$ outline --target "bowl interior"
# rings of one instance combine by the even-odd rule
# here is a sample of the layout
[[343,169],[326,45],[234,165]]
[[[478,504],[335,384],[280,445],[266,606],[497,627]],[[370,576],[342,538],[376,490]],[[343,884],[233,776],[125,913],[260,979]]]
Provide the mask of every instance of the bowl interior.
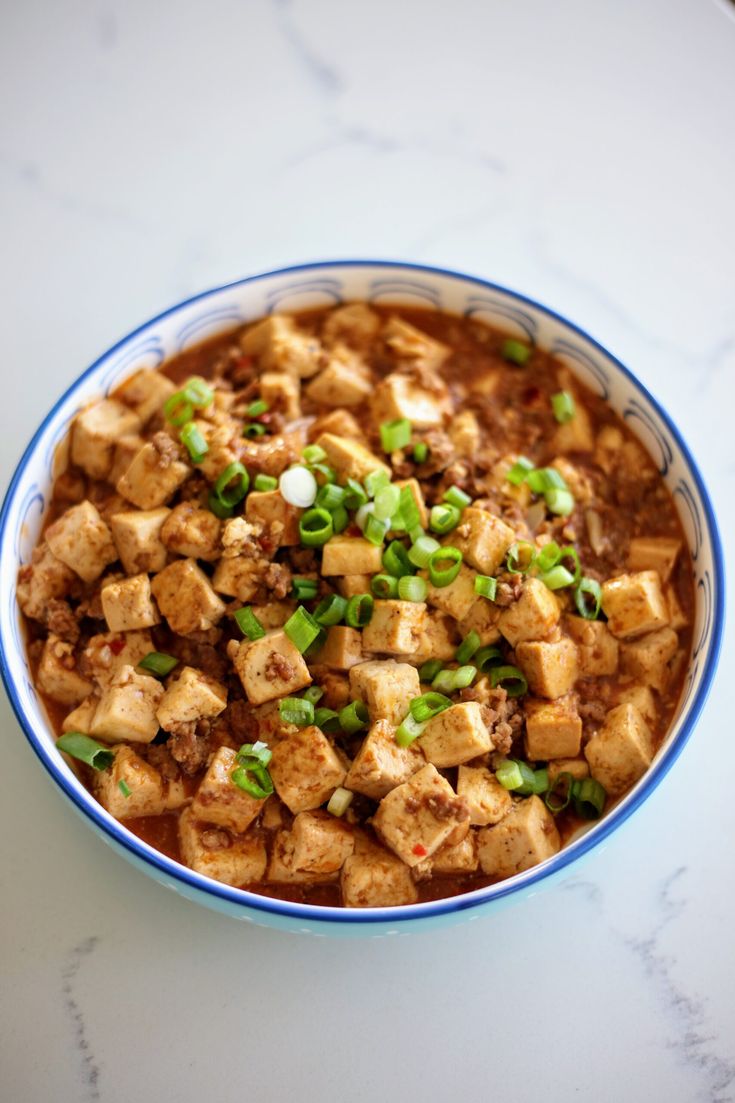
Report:
[[275,901],[224,886],[185,869],[145,845],[99,807],[57,754],[45,711],[36,694],[25,654],[21,621],[16,602],[17,565],[29,561],[49,499],[52,470],[71,418],[82,405],[113,390],[127,376],[141,367],[154,368],[192,344],[268,313],[331,305],[353,299],[433,308],[484,321],[538,344],[552,353],[623,418],[651,455],[673,497],[688,540],[696,589],[696,604],[692,655],[677,716],[650,770],[608,816],[543,865],[500,884],[461,897],[390,911],[412,917],[453,911],[530,886],[546,874],[565,865],[606,836],[645,798],[677,757],[700,711],[714,670],[721,633],[724,602],[721,548],[709,501],[699,473],[681,437],[659,405],[618,361],[572,324],[547,309],[515,293],[474,278],[446,271],[385,262],[365,261],[307,265],[251,278],[198,296],[163,313],[122,340],[79,377],[48,414],[27,449],[11,482],[0,520],[0,571],[2,580],[0,616],[3,674],[13,707],[36,753],[75,804],[111,837],[164,874],[231,901],[273,913],[309,914],[343,921],[385,917],[385,909],[364,909],[351,912]]

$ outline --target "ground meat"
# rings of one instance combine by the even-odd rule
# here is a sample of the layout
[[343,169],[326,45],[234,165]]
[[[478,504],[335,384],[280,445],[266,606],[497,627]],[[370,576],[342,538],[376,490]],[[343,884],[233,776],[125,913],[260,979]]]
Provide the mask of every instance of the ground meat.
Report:
[[151,439],[151,442],[159,455],[159,467],[166,468],[181,458],[181,450],[174,440],[165,431],[160,431],[155,433]]
[[181,501],[188,501],[195,505],[201,505],[206,499],[209,492],[209,484],[205,478],[199,471],[195,471],[182,485],[180,489],[179,496]]
[[454,458],[455,453],[453,444],[447,434],[440,430],[430,430],[422,437],[429,449],[429,454],[426,461],[417,467],[417,471],[420,478],[425,478],[443,471],[451,462]]
[[454,819],[461,822],[469,818],[469,808],[462,797],[450,797],[443,793],[433,793],[426,795],[423,801],[424,805],[437,820],[445,820]]
[[187,638],[176,636],[166,647],[167,652],[177,657],[182,665],[191,666],[220,681],[224,680],[229,668],[226,656],[208,641],[201,642],[191,637]]
[[279,600],[284,598],[290,593],[292,585],[292,573],[286,565],[279,563],[270,563],[266,569],[264,576],[264,582],[266,586],[271,592],[274,599]]
[[288,556],[294,572],[301,574],[312,574],[316,575],[318,571],[318,562],[316,554],[314,550],[310,548],[302,548],[294,547],[288,549]]
[[508,697],[507,692],[501,687],[492,688],[487,678],[479,679],[476,686],[460,691],[459,697],[463,700],[476,700],[482,704],[482,718],[491,736],[494,748],[498,752],[505,754],[509,753],[513,745],[521,736],[523,725],[523,712],[518,699]]
[[498,582],[495,599],[495,604],[501,607],[508,607],[518,600],[521,593],[523,582],[523,576],[519,574],[506,573],[498,577]]
[[202,846],[208,849],[222,849],[231,846],[231,839],[229,834],[226,830],[217,828],[209,828],[202,832],[200,838]]
[[231,701],[219,718],[228,728],[230,733],[238,744],[258,741],[259,725],[250,705],[243,699]]
[[80,631],[79,625],[76,617],[68,603],[62,599],[50,598],[46,607],[46,622],[49,632],[53,633],[62,639],[73,644],[79,639]]
[[292,679],[296,673],[292,663],[278,652],[272,651],[268,659],[265,668],[265,676],[268,681],[274,681],[279,680],[288,681]]
[[168,747],[164,744],[150,744],[146,749],[145,754],[147,761],[160,772],[163,777],[168,780],[175,780],[179,778],[180,774],[179,766],[172,756]]
[[599,724],[604,721],[607,709],[606,704],[599,700],[580,701],[578,708],[579,716],[585,721],[591,721]]
[[300,454],[295,445],[287,436],[278,436],[259,444],[245,440],[240,447],[241,461],[256,474],[261,473],[277,477],[292,463],[297,462]]
[[198,720],[177,725],[176,730],[172,731],[166,745],[172,757],[179,765],[184,773],[188,775],[196,774],[205,765],[211,751],[211,742],[209,736],[210,725],[208,721]]

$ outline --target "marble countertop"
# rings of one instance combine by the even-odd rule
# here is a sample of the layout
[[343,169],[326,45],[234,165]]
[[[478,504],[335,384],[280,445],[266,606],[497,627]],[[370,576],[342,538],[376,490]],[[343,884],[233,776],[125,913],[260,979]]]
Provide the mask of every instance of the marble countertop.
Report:
[[[580,323],[636,371],[681,426],[712,492],[730,556],[734,548],[735,476],[731,391],[735,376],[735,152],[735,7],[726,0],[423,1],[221,0],[154,3],[31,0],[5,8],[0,46],[0,197],[4,307],[0,323],[6,393],[0,447],[0,473],[5,483],[30,434],[61,389],[116,338],[178,298],[247,273],[303,260],[368,256],[414,260],[467,270],[526,292]],[[392,940],[311,940],[243,926],[173,896],[120,860],[74,816],[36,762],[3,698],[4,787],[0,810],[0,1097],[9,1103],[234,1100],[452,1098],[710,1101],[735,1100],[733,778],[735,751],[730,714],[733,635],[729,630],[717,682],[698,729],[673,770],[642,809],[562,885],[464,928]]]

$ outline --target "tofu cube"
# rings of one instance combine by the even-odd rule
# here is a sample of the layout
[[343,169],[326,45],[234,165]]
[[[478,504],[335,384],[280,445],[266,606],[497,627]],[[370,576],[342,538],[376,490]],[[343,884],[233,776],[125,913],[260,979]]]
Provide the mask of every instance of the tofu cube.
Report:
[[610,796],[618,796],[625,792],[646,772],[653,758],[653,739],[651,731],[637,708],[628,702],[617,706],[607,713],[603,726],[586,744],[584,751],[592,776],[602,784]]
[[361,537],[348,536],[341,534],[332,537],[323,547],[321,573],[326,576],[367,575],[378,573],[382,570],[382,548]]
[[116,392],[116,396],[134,410],[141,423],[145,424],[157,413],[161,410],[164,403],[176,390],[174,383],[159,371],[148,369],[142,369],[133,375],[120,386]]
[[537,795],[517,801],[506,816],[497,824],[481,829],[478,836],[478,851],[480,866],[484,874],[500,880],[524,871],[548,859],[558,852],[561,844],[559,835],[552,815]]
[[550,761],[547,766],[549,785],[552,786],[561,773],[568,773],[577,781],[589,776],[589,765],[584,757],[578,757],[571,758],[560,758]]
[[408,488],[419,513],[419,523],[425,529],[429,529],[429,514],[426,506],[422,489],[419,481],[415,478],[403,480],[395,480],[395,485],[401,489]]
[[150,580],[148,574],[139,574],[128,578],[115,580],[106,583],[101,590],[101,600],[103,612],[109,628],[113,632],[122,632],[147,628],[160,623],[160,616],[151,595]]
[[365,702],[372,724],[385,720],[395,726],[402,722],[409,710],[410,701],[421,694],[418,672],[415,667],[407,663],[399,663],[394,660],[374,660],[354,666],[350,671],[350,687],[352,696]]
[[352,667],[363,662],[364,658],[362,651],[362,634],[359,630],[343,625],[328,627],[326,640],[313,659],[314,663],[320,664],[338,670],[348,670]]
[[529,577],[524,580],[519,598],[511,605],[501,612],[498,622],[499,630],[513,647],[522,641],[542,639],[548,635],[558,622],[560,615],[559,603],[553,593],[540,579]]
[[201,782],[191,805],[192,816],[207,823],[219,825],[237,834],[243,834],[258,816],[266,800],[255,798],[233,783],[231,775],[238,766],[235,749],[221,745],[215,753]]
[[270,772],[277,794],[293,814],[313,810],[328,801],[335,789],[343,783],[346,771],[344,765],[326,736],[315,726],[308,726],[296,730],[280,741],[274,747],[270,767]]
[[393,789],[382,799],[373,819],[373,826],[380,839],[408,866],[413,867],[434,854],[445,843],[460,843],[469,830],[469,812],[464,801],[455,794],[450,785],[431,762],[416,772],[410,779]]
[[265,372],[260,377],[259,384],[261,397],[273,411],[281,412],[287,421],[292,421],[301,417],[300,387],[298,379],[284,372]]
[[689,619],[683,609],[676,588],[673,583],[669,583],[664,586],[664,595],[667,607],[669,618],[669,626],[676,631],[686,627],[689,623]]
[[544,761],[555,758],[577,756],[580,752],[582,729],[582,722],[577,710],[576,702],[573,697],[569,696],[550,701],[527,698],[524,704],[526,723],[525,746],[527,757],[533,761]]
[[101,575],[106,567],[117,559],[117,553],[110,530],[93,504],[86,500],[66,510],[46,531],[45,538],[51,552],[86,582],[93,582]]
[[425,765],[425,759],[419,748],[414,744],[405,748],[398,746],[395,740],[395,727],[386,720],[379,720],[373,723],[348,771],[344,781],[345,788],[362,794],[378,802],[393,789],[404,782]]
[[327,455],[327,463],[334,467],[342,482],[350,477],[362,481],[371,471],[382,470],[389,474],[391,468],[358,441],[338,436],[332,433],[323,432],[316,441],[317,445],[323,448]]
[[261,368],[286,372],[297,378],[308,378],[320,370],[322,358],[322,346],[317,338],[299,329],[291,317],[274,314],[251,326],[240,338],[241,350],[248,355],[259,356]]
[[483,646],[496,644],[500,639],[499,621],[502,609],[487,598],[479,597],[466,615],[460,619],[458,627],[462,638],[466,637],[471,631],[477,632]]
[[103,399],[82,410],[74,420],[71,435],[71,460],[76,466],[81,468],[92,478],[98,480],[107,479],[113,464],[115,445],[119,438],[129,434],[137,434],[141,428],[140,419],[130,408],[112,399]]
[[676,538],[659,536],[634,538],[630,541],[627,564],[630,570],[636,572],[652,570],[657,573],[662,582],[666,582],[670,580],[673,570],[682,547],[682,542]]
[[499,518],[483,509],[470,506],[463,511],[459,526],[451,534],[449,542],[462,551],[466,562],[480,572],[489,575],[494,575],[502,563],[510,546],[516,539],[514,530]]
[[197,820],[191,809],[187,808],[179,816],[178,831],[181,859],[183,863],[196,872],[236,887],[258,883],[264,879],[267,863],[267,856],[264,838],[253,833],[232,835],[223,828],[217,828]]
[[345,409],[334,409],[318,418],[310,428],[310,435],[311,439],[317,439],[321,433],[328,433],[338,437],[364,442],[364,433],[352,413]]
[[[136,753],[130,746],[122,745],[115,749],[113,764],[108,770],[94,772],[94,793],[97,799],[108,812],[119,820],[162,814],[182,807],[187,799],[183,783],[179,780],[166,781],[159,772]],[[130,793],[127,797],[120,787],[121,781]]]
[[97,698],[92,694],[86,698],[69,713],[67,714],[62,723],[62,732],[80,732],[84,734],[89,734],[91,724],[97,704]]
[[58,598],[66,596],[74,584],[77,576],[74,571],[54,555],[45,540],[33,550],[31,563],[21,567],[18,575],[17,596],[21,608],[25,615],[33,619],[44,620],[46,615],[48,603],[52,598]]
[[618,638],[630,638],[666,626],[668,622],[668,611],[658,574],[653,569],[632,574],[624,574],[602,583],[602,608],[608,620],[608,629]]
[[85,667],[98,687],[103,687],[108,685],[124,665],[136,667],[141,660],[154,649],[152,637],[149,631],[133,631],[124,633],[100,633],[91,637],[82,653]]
[[414,653],[419,647],[426,618],[426,603],[397,600],[376,600],[371,620],[362,632],[364,650],[371,652],[406,655]]
[[589,413],[577,394],[575,400],[575,413],[572,419],[556,427],[553,438],[553,450],[560,453],[575,452],[588,452],[593,450],[595,441],[592,423]]
[[371,592],[371,576],[368,574],[348,574],[350,575],[338,576],[334,584],[339,594],[344,597],[348,598],[355,595]]
[[184,635],[197,631],[205,631],[215,626],[224,614],[225,606],[212,587],[208,578],[192,558],[174,561],[151,580],[151,589],[161,612],[173,632]]
[[437,587],[431,584],[427,571],[423,570],[419,571],[419,575],[427,581],[427,602],[457,620],[461,620],[469,614],[479,599],[474,587],[477,572],[462,563],[458,574],[454,581],[443,587]]
[[221,554],[220,540],[223,523],[208,509],[199,508],[194,502],[182,502],[169,511],[160,533],[160,538],[166,549],[178,555],[208,561],[217,560]]
[[235,445],[242,433],[242,424],[228,416],[214,424],[203,419],[195,419],[194,423],[201,433],[207,444],[207,450],[203,457],[197,464],[197,468],[209,482],[214,482],[229,465],[243,458],[237,453]]
[[658,709],[654,695],[650,688],[645,685],[636,684],[619,690],[616,696],[616,704],[623,704],[629,703],[635,706],[651,729],[655,728],[658,718]]
[[369,398],[372,390],[371,373],[360,355],[342,345],[337,345],[334,349],[325,368],[311,380],[306,389],[306,395],[314,402],[329,406],[340,407],[358,406]]
[[343,340],[358,345],[369,343],[378,333],[381,323],[380,317],[364,303],[358,302],[343,305],[332,310],[326,318],[322,332],[322,337],[327,344],[331,345],[338,341]]
[[250,602],[257,598],[261,592],[263,580],[263,564],[261,560],[245,555],[232,556],[218,561],[210,583],[214,591],[235,598],[244,603]]
[[171,511],[166,506],[155,510],[145,511],[126,511],[113,514],[109,522],[112,535],[120,560],[126,573],[131,576],[143,572],[154,573],[163,570],[168,558],[167,550],[161,538],[161,530]]
[[451,402],[447,388],[437,377],[438,383],[436,390],[429,390],[416,379],[411,376],[391,373],[375,387],[370,405],[373,421],[377,425],[387,421],[406,418],[410,421],[414,429],[421,430],[441,427],[445,416],[451,412]]
[[295,818],[291,830],[293,845],[293,864],[297,869],[317,873],[334,873],[339,871],[347,858],[354,852],[355,843],[353,831],[338,818],[325,811],[301,811]]
[[621,666],[623,673],[631,676],[643,684],[662,692],[668,687],[670,676],[669,664],[677,652],[679,646],[677,633],[667,627],[621,644]]
[[578,667],[576,646],[567,636],[553,641],[525,641],[518,644],[515,650],[517,663],[526,677],[532,694],[553,699],[563,696],[571,690],[578,675]]
[[65,705],[76,705],[92,692],[93,684],[76,670],[76,663],[72,645],[53,634],[49,634],[43,648],[37,672],[38,687],[44,694],[53,700]]
[[429,720],[417,742],[428,761],[441,768],[456,766],[486,753],[492,749],[493,745],[490,733],[482,717],[482,707],[478,701],[466,701],[451,706]]
[[294,841],[292,832],[288,830],[280,830],[273,841],[266,879],[269,883],[284,884],[299,884],[310,885],[327,883],[336,881],[339,875],[337,871],[322,873],[297,869],[294,863]]
[[445,844],[436,852],[431,860],[432,874],[459,876],[476,872],[478,868],[479,861],[477,853],[477,846],[476,833],[470,831],[460,843],[454,845]]
[[128,468],[133,459],[144,443],[143,437],[137,434],[123,437],[118,440],[115,445],[112,465],[107,480],[114,486]]
[[598,620],[592,621],[575,615],[565,615],[564,620],[564,628],[577,646],[580,677],[593,677],[611,675],[617,672],[619,657],[619,644],[604,622]]
[[484,826],[500,822],[512,809],[513,803],[510,793],[499,782],[492,771],[485,767],[475,767],[460,764],[458,772],[457,792],[469,808],[471,825]]
[[373,847],[353,854],[347,858],[343,866],[340,879],[342,902],[345,907],[387,907],[414,904],[418,899],[418,892],[408,867],[400,860],[382,848]]
[[168,683],[157,710],[157,717],[160,727],[167,731],[173,731],[176,725],[219,715],[225,709],[227,702],[227,690],[225,685],[195,668],[184,666],[177,677]]
[[453,418],[450,424],[448,434],[457,454],[465,458],[473,458],[481,445],[481,433],[479,423],[475,414],[472,410],[463,410]]
[[253,605],[252,610],[263,628],[267,630],[281,628],[291,616],[293,612],[293,606],[289,600],[282,601],[273,601],[260,605]]
[[185,463],[162,454],[151,441],[145,443],[137,453],[126,471],[117,482],[116,489],[120,495],[142,510],[150,510],[158,508],[166,504],[189,475],[191,468]]
[[277,546],[300,546],[299,522],[304,510],[286,503],[279,490],[267,491],[259,491],[251,490],[245,501],[245,519],[253,524],[258,523],[269,530]]
[[400,317],[394,316],[388,320],[383,329],[383,338],[397,357],[411,361],[417,366],[432,370],[439,368],[450,355],[450,348]]
[[425,619],[417,650],[406,657],[409,662],[419,665],[429,659],[438,659],[444,661],[451,661],[461,641],[456,622],[452,617],[434,610],[428,610]]
[[240,643],[233,662],[249,702],[256,705],[295,693],[309,685],[312,679],[302,655],[283,630],[266,632],[264,637],[254,641],[245,640]]
[[122,742],[151,743],[158,733],[159,727],[156,711],[165,690],[156,678],[136,672],[132,666],[123,666],[103,690],[90,726],[90,734],[111,743]]

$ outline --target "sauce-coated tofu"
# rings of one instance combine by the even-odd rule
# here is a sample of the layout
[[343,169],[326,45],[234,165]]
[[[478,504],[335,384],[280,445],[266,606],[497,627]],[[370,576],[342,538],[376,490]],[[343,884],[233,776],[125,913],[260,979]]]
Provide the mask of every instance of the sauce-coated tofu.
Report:
[[222,523],[210,510],[197,507],[194,502],[182,502],[171,510],[161,529],[160,538],[164,546],[170,551],[182,556],[211,561],[218,559],[221,554],[220,540]]
[[331,433],[325,433],[320,435],[316,442],[327,454],[327,462],[336,469],[342,481],[349,477],[361,480],[371,472],[377,470],[382,470],[391,475],[391,469],[372,452],[358,441],[353,439],[346,439]]
[[406,655],[416,652],[420,644],[426,617],[426,603],[397,600],[377,600],[374,605],[373,614],[369,623],[363,630],[363,649],[370,652]]
[[524,871],[556,854],[560,848],[560,838],[552,815],[539,797],[534,795],[519,801],[499,823],[480,830],[478,837],[478,850],[480,866],[484,873],[499,880]]
[[249,556],[238,555],[233,557],[223,558],[218,561],[211,582],[212,588],[218,593],[237,598],[240,602],[250,602],[257,597],[262,587],[263,575],[263,569],[262,562]]
[[198,819],[207,823],[220,825],[237,834],[243,834],[257,817],[265,803],[265,799],[257,799],[236,785],[232,780],[231,775],[238,765],[235,751],[229,747],[221,746],[215,753],[191,805],[192,815]]
[[299,522],[304,510],[287,503],[278,490],[268,491],[259,491],[251,490],[245,501],[245,518],[252,523],[259,523],[270,529],[271,534],[276,538],[277,546],[300,546]]
[[[94,772],[94,794],[109,813],[119,820],[136,817],[158,815],[181,808],[187,800],[182,780],[168,781],[152,766],[143,759],[130,747],[123,745],[115,749],[115,760],[109,769]],[[128,797],[123,791],[127,787]]]
[[449,347],[403,319],[398,317],[392,317],[386,323],[383,330],[384,339],[397,357],[411,361],[417,366],[435,370],[443,364],[450,354]]
[[587,743],[583,750],[593,777],[601,783],[610,795],[615,796],[624,792],[644,774],[653,759],[653,740],[651,732],[637,708],[628,702],[617,706],[607,713],[603,726]]
[[293,864],[297,869],[317,873],[334,873],[339,871],[347,858],[353,853],[355,845],[354,835],[350,827],[327,811],[318,810],[300,812],[294,819],[291,831],[293,842]]
[[630,542],[627,565],[633,572],[652,570],[656,571],[663,583],[670,579],[682,545],[681,541],[677,538],[658,536],[632,538]]
[[275,630],[254,641],[243,640],[240,644],[233,660],[235,668],[249,701],[256,705],[297,692],[311,683],[311,676],[302,655],[283,630]]
[[141,660],[154,649],[151,634],[147,631],[133,631],[124,633],[105,632],[92,636],[82,653],[85,667],[96,684],[101,687],[108,685],[123,666],[136,667]]
[[395,742],[395,727],[386,720],[379,720],[373,724],[365,737],[355,758],[351,764],[344,781],[345,788],[362,794],[374,800],[380,800],[395,787],[406,781],[425,765],[426,760],[415,743],[408,747],[401,747]]
[[322,337],[327,344],[331,345],[338,341],[343,340],[358,347],[368,342],[377,335],[381,322],[380,317],[364,303],[357,302],[343,305],[334,309],[325,320],[322,332]]
[[407,375],[391,374],[382,380],[375,389],[370,403],[372,416],[375,424],[379,425],[387,421],[406,418],[411,422],[413,428],[420,430],[441,427],[445,416],[451,412],[451,404],[447,388],[442,382],[435,390],[426,388],[417,380]]
[[477,842],[475,832],[470,831],[460,843],[454,845],[444,844],[434,855],[430,861],[433,874],[438,874],[459,876],[475,872],[478,867]]
[[92,479],[103,480],[108,478],[113,464],[116,442],[124,436],[137,434],[142,426],[140,420],[130,408],[112,399],[102,399],[79,413],[73,424],[71,436],[71,459],[76,466],[81,467]]
[[513,647],[525,640],[545,639],[558,622],[560,614],[559,604],[553,592],[539,579],[531,577],[524,580],[519,598],[499,615],[498,627],[501,633]]
[[409,709],[410,701],[421,694],[418,672],[415,667],[407,663],[400,663],[393,660],[372,660],[352,667],[350,671],[350,686],[353,696],[365,702],[367,706],[372,724],[383,719],[397,726],[404,719]]
[[478,573],[462,563],[456,578],[446,586],[436,587],[429,580],[428,571],[422,570],[418,574],[427,581],[427,602],[447,614],[458,620],[465,618],[480,599],[475,589],[475,579]]
[[182,862],[196,872],[221,882],[235,886],[257,883],[263,879],[266,870],[267,856],[264,839],[255,833],[232,834],[222,827],[217,827],[198,821],[190,808],[184,810],[179,817],[178,830]]
[[157,735],[159,728],[156,711],[164,691],[163,687],[156,678],[136,672],[132,666],[124,666],[118,672],[107,687],[103,690],[90,726],[90,734],[107,742],[131,742],[150,743]]
[[364,658],[362,651],[362,635],[359,630],[343,625],[336,625],[328,628],[326,640],[313,659],[314,663],[322,664],[336,670],[348,670],[352,667],[363,662]]
[[590,775],[589,765],[584,757],[579,756],[572,758],[560,758],[549,761],[547,768],[548,774],[549,784],[551,788],[558,776],[563,773],[569,773],[576,780],[580,780]]
[[579,673],[581,677],[594,677],[614,674],[618,670],[619,646],[617,639],[611,634],[604,621],[586,619],[575,615],[565,615],[564,620],[564,628],[577,646]]
[[287,421],[292,421],[301,417],[300,387],[299,380],[284,372],[265,372],[260,377],[259,383],[260,395],[263,400],[268,403],[270,409],[282,413]]
[[266,880],[271,883],[280,884],[322,884],[336,881],[339,875],[338,871],[323,873],[298,869],[294,862],[294,839],[291,830],[280,830],[276,835],[273,841],[267,872]]
[[553,450],[560,453],[573,452],[588,452],[593,450],[595,443],[593,428],[590,415],[578,396],[575,396],[575,414],[569,421],[557,426],[553,439]]
[[486,767],[476,767],[461,765],[458,770],[457,793],[463,798],[469,809],[471,825],[484,826],[500,822],[513,806],[511,795],[498,781],[493,772]]
[[306,395],[313,401],[327,406],[342,407],[358,406],[369,398],[372,388],[371,374],[361,357],[353,351],[343,346],[337,345],[334,349],[326,366],[320,373],[313,378],[306,388]]
[[92,694],[87,697],[70,712],[67,714],[62,723],[62,732],[80,732],[88,735],[97,705],[98,698]]
[[602,608],[608,620],[608,629],[617,637],[626,638],[640,635],[668,625],[668,611],[658,574],[652,569],[631,574],[624,574],[602,583]]
[[457,454],[466,458],[472,458],[481,446],[481,430],[476,414],[471,410],[463,410],[453,418],[449,427],[448,433]]
[[104,614],[109,629],[113,632],[122,632],[152,627],[160,622],[160,617],[155,604],[152,599],[150,580],[148,574],[140,574],[123,579],[115,579],[105,584],[101,590],[101,601]]
[[621,667],[624,673],[633,677],[643,684],[663,692],[667,687],[670,676],[669,664],[677,652],[679,646],[677,634],[671,628],[665,627],[621,644]]
[[622,704],[629,703],[635,706],[641,714],[646,722],[651,728],[655,727],[658,717],[658,709],[654,695],[650,688],[645,685],[636,684],[622,688],[616,695],[616,704]]
[[470,506],[463,511],[459,526],[451,533],[448,542],[462,551],[466,562],[480,572],[489,575],[494,575],[502,563],[509,548],[516,538],[513,529],[499,518],[483,509]]
[[518,644],[515,650],[517,663],[527,679],[531,692],[536,695],[553,699],[563,696],[572,689],[578,674],[578,668],[576,646],[567,636],[551,641],[525,641]]
[[171,511],[166,506],[150,511],[134,510],[115,513],[110,518],[109,524],[119,556],[126,573],[132,575],[144,572],[154,573],[163,569],[166,564],[168,556],[167,550],[161,538],[161,530]]
[[383,842],[407,865],[412,867],[429,858],[445,843],[460,843],[469,830],[469,811],[464,801],[457,796],[449,784],[430,762],[405,782],[395,788],[382,799],[373,819],[374,829]]
[[544,761],[556,758],[577,756],[580,752],[582,724],[573,695],[549,701],[526,698],[524,705],[526,720],[525,748],[527,757],[533,761]]
[[321,366],[322,349],[320,341],[315,337],[299,329],[292,317],[274,314],[251,326],[240,338],[240,346],[245,354],[258,356],[262,367],[267,370],[285,371],[297,378],[307,378],[315,374]]
[[149,440],[137,453],[126,471],[117,482],[116,487],[119,494],[134,505],[143,510],[151,510],[165,505],[188,476],[191,468],[185,463],[163,454]]
[[53,700],[66,705],[76,705],[91,693],[94,685],[76,670],[72,644],[62,640],[53,634],[49,634],[42,651],[37,673],[38,684],[41,691]]
[[93,504],[86,500],[66,510],[45,532],[46,540],[52,553],[86,582],[95,581],[109,564],[117,560],[117,553],[110,530]]
[[437,610],[427,610],[417,650],[406,657],[408,661],[419,666],[429,659],[438,659],[444,661],[452,661],[462,637],[466,633],[459,633],[456,621],[452,617]]
[[321,572],[326,576],[371,575],[382,571],[382,548],[361,537],[349,536],[341,534],[332,537],[323,547]]
[[157,717],[160,727],[167,731],[173,730],[174,725],[217,716],[225,709],[227,702],[227,691],[226,686],[201,671],[185,665],[174,680],[169,680],[157,711]]
[[142,369],[126,380],[116,392],[116,396],[134,410],[141,422],[145,424],[157,413],[161,410],[164,403],[176,390],[174,383],[159,371],[148,369]]
[[270,765],[270,772],[278,796],[294,814],[315,809],[327,801],[337,787],[343,784],[345,776],[345,767],[327,738],[317,726],[307,726],[293,732],[278,742],[274,749]]
[[478,701],[467,701],[452,705],[429,720],[423,732],[417,741],[426,759],[437,767],[444,768],[460,765],[490,751],[493,746],[491,735],[482,717],[482,707]]
[[43,620],[46,615],[48,602],[53,598],[63,597],[69,593],[76,580],[75,572],[53,554],[45,540],[33,552],[31,562],[21,568],[18,579],[17,596],[21,608],[26,615],[34,619]]
[[418,898],[418,892],[409,868],[401,860],[382,848],[376,846],[362,849],[347,858],[342,868],[341,879],[342,902],[345,907],[389,907],[415,903]]
[[459,625],[460,634],[463,638],[473,631],[477,632],[483,646],[495,644],[500,640],[501,633],[498,626],[502,609],[490,600],[484,597],[479,597],[465,617],[460,620]]
[[157,574],[151,581],[151,589],[161,612],[175,633],[184,635],[197,631],[205,631],[215,626],[224,614],[225,605],[214,591],[208,578],[192,558],[176,561]]

